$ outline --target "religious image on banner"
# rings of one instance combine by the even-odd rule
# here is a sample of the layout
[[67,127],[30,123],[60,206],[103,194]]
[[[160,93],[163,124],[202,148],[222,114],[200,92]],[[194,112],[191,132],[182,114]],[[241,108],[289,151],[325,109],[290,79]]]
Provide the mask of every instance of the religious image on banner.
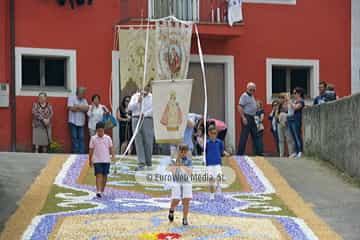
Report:
[[193,80],[178,80],[174,81],[168,80],[162,80],[158,81],[152,81],[153,110],[154,128],[156,143],[165,143],[174,144],[181,143],[183,140],[185,130],[187,122],[187,115],[189,111],[191,98],[192,86]]
[[[146,36],[146,29],[137,29],[132,28],[128,29],[120,29],[119,32],[120,63],[120,76],[121,78],[120,83],[122,96],[131,95],[139,89],[141,89],[143,84],[145,54]],[[146,78],[144,86],[148,83],[156,78],[156,70],[155,53],[154,42],[155,34],[153,30],[149,30],[148,57],[147,56],[148,61]]]
[[173,45],[168,47],[169,52],[164,56],[167,57],[168,64],[170,69],[171,73],[175,75],[178,74],[181,68],[181,52],[180,48],[176,45]]
[[179,128],[183,120],[182,117],[182,113],[180,105],[176,98],[176,93],[177,92],[174,91],[170,92],[169,100],[165,108],[160,122],[166,127],[168,131],[178,131]]
[[187,76],[190,59],[190,53],[192,30],[192,24],[183,24],[179,22],[164,21],[162,22],[156,22],[155,33],[155,45],[157,73],[157,80],[180,79],[185,79]]

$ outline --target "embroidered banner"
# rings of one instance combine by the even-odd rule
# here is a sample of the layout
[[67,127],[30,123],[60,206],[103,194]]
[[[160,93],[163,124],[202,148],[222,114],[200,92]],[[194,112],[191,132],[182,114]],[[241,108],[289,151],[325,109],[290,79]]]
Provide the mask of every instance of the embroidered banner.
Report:
[[174,81],[164,80],[152,82],[153,102],[153,113],[155,137],[157,143],[182,143],[187,121],[187,115],[189,111],[191,97],[192,85],[193,80],[178,80]]
[[[144,73],[145,48],[146,42],[146,29],[137,29],[131,28],[129,29],[120,29],[119,32],[120,63],[120,74],[121,78],[120,83],[122,96],[131,95],[139,89],[143,87],[142,85]],[[154,43],[155,35],[154,29],[149,31],[148,55],[147,59],[148,61],[146,78],[144,86],[145,85],[156,78],[156,67]]]
[[155,35],[155,50],[156,54],[157,76],[156,80],[181,79],[186,79],[187,77],[188,70],[190,58],[190,53],[192,30],[192,24],[184,24],[179,22],[167,21],[156,22]]

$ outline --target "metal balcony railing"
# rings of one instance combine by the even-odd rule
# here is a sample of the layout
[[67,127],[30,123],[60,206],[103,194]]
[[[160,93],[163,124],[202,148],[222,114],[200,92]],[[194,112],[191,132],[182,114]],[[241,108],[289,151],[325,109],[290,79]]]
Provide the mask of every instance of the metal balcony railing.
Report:
[[135,21],[144,20],[148,18],[155,19],[166,17],[172,15],[182,20],[191,21],[203,24],[227,24],[227,0],[120,0],[120,17],[119,22],[122,23],[129,21]]
[[195,21],[199,21],[200,17],[199,10],[199,0],[149,0],[149,14],[152,19],[162,18],[167,16],[172,15],[182,20]]

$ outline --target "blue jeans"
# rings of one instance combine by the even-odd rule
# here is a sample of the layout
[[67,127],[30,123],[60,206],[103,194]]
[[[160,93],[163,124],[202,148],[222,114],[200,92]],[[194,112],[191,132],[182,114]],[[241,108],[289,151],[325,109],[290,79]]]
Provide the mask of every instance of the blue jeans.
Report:
[[271,132],[273,136],[276,146],[276,150],[278,154],[280,152],[279,149],[279,138],[277,128],[276,128],[275,132],[272,128],[271,131]]
[[242,125],[238,150],[237,155],[242,156],[245,154],[246,145],[249,134],[250,134],[252,139],[253,145],[253,150],[255,155],[263,155],[263,154],[259,148],[257,133],[257,128],[254,117],[249,115],[245,114],[248,124],[246,125]]
[[289,130],[294,141],[295,147],[296,152],[298,153],[303,151],[303,144],[301,134],[301,122],[297,120],[288,120],[288,124]]
[[78,154],[85,154],[84,135],[84,127],[82,126],[77,126],[71,123],[69,123],[69,127],[71,136],[72,144],[72,152]]

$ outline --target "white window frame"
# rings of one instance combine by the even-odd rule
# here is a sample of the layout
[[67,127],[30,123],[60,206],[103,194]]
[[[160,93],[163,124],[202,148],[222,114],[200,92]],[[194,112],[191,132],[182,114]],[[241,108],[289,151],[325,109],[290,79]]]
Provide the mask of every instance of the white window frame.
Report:
[[360,92],[360,30],[358,26],[359,26],[360,22],[360,1],[356,0],[352,0],[351,3],[351,39],[352,37],[351,44],[351,66],[352,70],[351,77],[351,94],[355,94]]
[[[236,137],[235,114],[235,108],[230,106],[235,106],[235,73],[234,56],[230,55],[203,55],[204,62],[205,64],[210,63],[215,63],[224,64],[225,92],[224,97],[225,95],[225,121],[227,125],[227,129],[226,140],[227,144],[234,150],[237,148],[236,141]],[[200,59],[198,55],[191,54],[190,63],[200,63]]]
[[[15,47],[15,70],[16,92],[16,96],[37,96],[41,92],[46,92],[48,96],[53,97],[67,97],[72,94],[76,92],[76,85],[77,81],[76,76],[76,50],[51,49],[43,48],[33,48]],[[64,57],[67,59],[66,64],[66,85],[64,90],[49,89],[29,89],[23,88],[22,83],[22,56],[49,57]]]
[[[120,105],[119,95],[120,93],[120,80],[121,82],[120,75],[120,52],[118,51],[112,51],[112,94],[112,107],[112,111],[114,115],[117,111]],[[120,152],[119,131],[119,124],[117,127],[113,128],[112,134],[113,138],[113,142],[114,148],[116,152]]]
[[310,75],[309,92],[311,99],[315,98],[319,93],[318,87],[319,83],[320,69],[320,61],[316,59],[284,59],[270,58],[266,58],[266,80],[267,104],[271,104],[274,99],[272,91],[272,71],[273,67],[303,67],[310,68]]
[[244,3],[253,3],[270,4],[277,4],[292,5],[296,5],[297,1],[298,0],[243,0]]

